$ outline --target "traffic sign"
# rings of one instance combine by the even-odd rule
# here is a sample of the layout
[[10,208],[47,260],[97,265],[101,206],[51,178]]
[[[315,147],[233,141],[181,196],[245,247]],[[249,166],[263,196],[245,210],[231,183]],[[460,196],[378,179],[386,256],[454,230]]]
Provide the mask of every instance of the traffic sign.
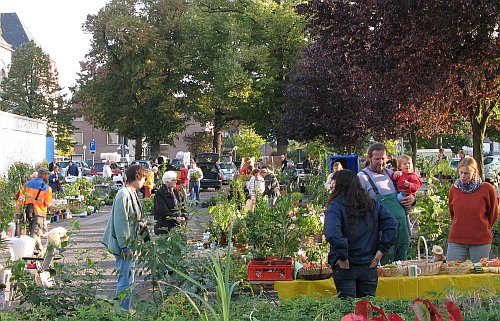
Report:
[[129,149],[127,145],[121,144],[117,149],[120,154],[121,157],[126,157],[127,154],[129,154]]
[[266,143],[261,146],[260,147],[260,152],[262,156],[270,156],[272,153],[272,145],[270,143]]
[[95,140],[91,140],[93,141],[90,141],[89,146],[89,150],[90,154],[95,154],[96,152],[96,144]]

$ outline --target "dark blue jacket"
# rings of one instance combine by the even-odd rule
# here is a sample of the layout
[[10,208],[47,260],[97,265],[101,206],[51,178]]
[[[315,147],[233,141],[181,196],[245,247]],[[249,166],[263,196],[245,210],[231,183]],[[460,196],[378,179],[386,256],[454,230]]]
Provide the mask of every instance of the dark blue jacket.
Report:
[[67,175],[75,176],[79,176],[79,170],[77,166],[78,165],[73,164],[72,165],[68,167],[66,175],[69,176]]
[[329,205],[325,214],[324,231],[326,238],[330,245],[329,260],[330,265],[333,267],[338,260],[342,260],[349,259],[350,264],[370,264],[378,250],[384,253],[393,245],[396,239],[398,224],[392,215],[381,205],[375,201],[373,213],[367,217],[367,220],[362,219],[357,222],[354,229],[350,228],[348,213],[348,207],[347,196],[344,194],[335,198]]

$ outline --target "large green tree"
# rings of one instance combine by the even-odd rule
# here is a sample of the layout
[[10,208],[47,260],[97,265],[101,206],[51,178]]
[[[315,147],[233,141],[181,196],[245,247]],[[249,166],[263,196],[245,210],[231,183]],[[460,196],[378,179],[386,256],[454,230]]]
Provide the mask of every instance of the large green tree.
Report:
[[304,19],[293,12],[294,5],[292,1],[274,1],[270,0],[252,1],[233,1],[212,0],[194,2],[185,21],[184,35],[189,40],[188,53],[190,68],[188,81],[192,87],[188,97],[194,108],[195,118],[202,122],[207,121],[213,123],[214,133],[213,149],[220,152],[222,144],[222,130],[236,120],[240,120],[256,129],[261,136],[277,138],[277,120],[281,117],[284,92],[283,87],[286,80],[287,71],[304,39],[303,33]]
[[239,132],[235,137],[235,146],[237,146],[237,153],[242,157],[254,157],[257,159],[261,159],[261,154],[260,150],[261,146],[265,143],[265,140],[260,136],[251,128],[240,125]]
[[73,117],[58,82],[58,75],[50,56],[32,41],[30,41],[18,47],[13,56],[8,77],[1,82],[0,93],[0,105],[2,110],[16,114],[36,119],[41,119],[47,121],[49,133],[56,135],[56,147],[59,154],[66,155],[71,153],[73,144],[71,137],[72,128],[71,123]]
[[82,70],[75,92],[75,101],[82,102],[84,115],[98,128],[116,132],[126,137],[136,139],[136,160],[142,157],[142,145],[143,139],[148,142],[152,156],[158,155],[160,143],[173,143],[174,136],[185,128],[185,118],[182,109],[182,79],[185,75],[182,51],[182,45],[179,41],[179,22],[186,10],[185,2],[178,0],[113,0],[95,15],[89,15],[83,29],[92,35],[92,47],[82,65]]
[[280,121],[286,109],[285,102],[285,86],[289,81],[290,71],[301,49],[306,43],[306,35],[305,30],[306,20],[295,11],[297,2],[288,0],[281,1],[269,0],[256,1],[253,11],[247,11],[251,18],[252,44],[265,48],[265,55],[258,66],[257,75],[255,83],[259,94],[252,102],[248,109],[244,109],[244,122],[253,126],[258,134],[263,137],[272,139],[277,141],[277,154],[286,154],[287,142],[287,137],[281,134]]
[[250,32],[248,19],[244,14],[246,6],[253,3],[244,1],[236,1],[232,2],[216,0],[208,1],[193,1],[186,20],[184,20],[183,37],[189,42],[186,53],[190,64],[189,76],[185,79],[191,88],[187,95],[191,105],[194,118],[200,122],[210,122],[213,126],[213,150],[220,153],[222,146],[222,131],[230,123],[241,118],[241,108],[250,102],[251,98],[256,95],[253,78],[251,73],[255,58],[262,54],[257,47],[250,47]]

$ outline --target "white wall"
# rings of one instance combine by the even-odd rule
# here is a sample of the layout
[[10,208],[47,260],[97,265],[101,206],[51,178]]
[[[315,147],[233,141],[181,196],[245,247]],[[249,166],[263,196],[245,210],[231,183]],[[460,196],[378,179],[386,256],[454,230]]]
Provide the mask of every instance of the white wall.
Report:
[[5,74],[5,76],[8,76],[8,72],[10,67],[12,53],[13,51],[7,43],[6,43],[0,35],[0,79],[2,75],[2,70]]
[[44,160],[46,153],[46,141],[47,125],[45,121],[33,119],[4,112],[0,112],[0,175],[5,175],[9,167],[14,163],[19,161],[33,165]]

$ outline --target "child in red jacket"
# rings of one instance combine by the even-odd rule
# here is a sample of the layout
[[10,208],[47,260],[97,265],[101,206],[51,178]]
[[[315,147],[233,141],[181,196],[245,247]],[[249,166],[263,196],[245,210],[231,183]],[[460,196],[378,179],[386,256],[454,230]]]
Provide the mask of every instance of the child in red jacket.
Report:
[[[415,196],[418,189],[422,186],[422,182],[417,174],[413,172],[413,166],[411,157],[406,155],[402,155],[398,161],[399,168],[400,170],[393,173],[392,180],[396,183],[396,187],[398,192],[397,199],[400,201],[405,197],[411,194]],[[409,208],[404,207],[408,215]]]

